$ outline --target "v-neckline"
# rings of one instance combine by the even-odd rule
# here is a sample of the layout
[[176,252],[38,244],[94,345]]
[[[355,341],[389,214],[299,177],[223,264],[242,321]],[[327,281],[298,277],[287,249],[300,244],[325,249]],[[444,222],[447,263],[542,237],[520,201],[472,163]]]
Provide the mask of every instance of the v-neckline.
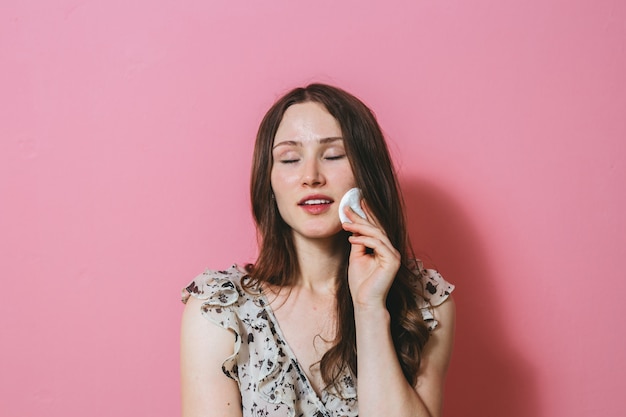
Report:
[[283,341],[286,354],[294,365],[298,367],[298,371],[302,376],[302,378],[308,392],[318,404],[320,406],[326,409],[326,404],[321,400],[329,394],[324,388],[320,388],[320,396],[314,389],[309,377],[305,371],[286,338],[283,332],[279,322],[271,305],[262,287],[259,285],[259,292],[263,302],[264,306],[269,318],[273,324],[278,336]]

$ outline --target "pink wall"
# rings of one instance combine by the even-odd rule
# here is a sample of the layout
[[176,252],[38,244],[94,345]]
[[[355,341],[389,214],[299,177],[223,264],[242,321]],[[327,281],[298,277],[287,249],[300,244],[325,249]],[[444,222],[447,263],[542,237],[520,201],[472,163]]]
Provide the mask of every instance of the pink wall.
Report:
[[626,338],[622,323],[626,279],[620,263],[626,258],[626,2],[604,0],[458,1],[235,1],[179,0],[31,1],[4,0],[0,5],[0,324],[0,416],[172,416],[178,414],[178,364],[179,288],[205,267],[219,268],[254,259],[254,234],[246,196],[253,135],[264,110],[287,88],[314,80],[336,83],[360,96],[375,109],[391,140],[405,188],[416,246],[457,286],[458,338],[446,397],[446,416],[623,416]]

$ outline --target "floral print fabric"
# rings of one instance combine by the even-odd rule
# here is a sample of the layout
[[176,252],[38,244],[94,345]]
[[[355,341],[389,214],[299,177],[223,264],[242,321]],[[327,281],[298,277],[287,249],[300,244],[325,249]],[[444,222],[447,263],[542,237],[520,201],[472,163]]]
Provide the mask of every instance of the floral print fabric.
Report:
[[[223,362],[222,371],[237,382],[240,390],[244,417],[350,417],[358,415],[355,378],[346,370],[338,389],[331,387],[321,392],[321,397],[317,395],[282,334],[276,319],[264,294],[259,289],[244,291],[241,286],[241,280],[246,273],[234,265],[226,271],[216,271],[207,270],[192,281],[182,292],[182,301],[186,302],[191,295],[203,300],[202,315],[215,324],[234,332],[234,352]],[[444,280],[436,271],[423,269],[420,262],[416,262],[414,267],[419,270],[426,299],[419,300],[424,319],[432,331],[437,325],[431,307],[442,303],[454,288]]]

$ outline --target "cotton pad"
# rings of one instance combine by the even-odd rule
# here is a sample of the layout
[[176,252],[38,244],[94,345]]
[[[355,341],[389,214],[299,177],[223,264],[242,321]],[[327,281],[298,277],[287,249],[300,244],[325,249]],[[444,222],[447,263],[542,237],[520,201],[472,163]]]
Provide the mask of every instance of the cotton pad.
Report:
[[360,202],[362,198],[362,194],[360,188],[353,188],[348,190],[342,198],[339,205],[339,216],[342,223],[349,223],[351,222],[346,215],[344,210],[346,206],[350,206],[354,212],[355,212],[365,220],[366,216],[361,207]]

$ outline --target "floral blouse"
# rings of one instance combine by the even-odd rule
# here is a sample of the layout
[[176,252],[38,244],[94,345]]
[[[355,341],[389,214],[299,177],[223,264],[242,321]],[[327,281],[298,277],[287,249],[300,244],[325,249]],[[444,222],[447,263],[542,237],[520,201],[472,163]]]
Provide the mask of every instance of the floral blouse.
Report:
[[[344,374],[338,388],[331,387],[321,392],[321,397],[317,395],[294,354],[286,342],[267,299],[260,289],[244,291],[241,286],[241,279],[247,274],[234,265],[227,270],[221,271],[208,270],[196,277],[182,292],[182,300],[185,304],[191,295],[202,300],[202,315],[210,321],[234,332],[234,353],[223,361],[222,369],[225,375],[237,381],[241,394],[243,417],[349,417],[358,415],[357,404],[356,380],[347,370]],[[419,270],[426,298],[419,300],[423,318],[432,332],[438,324],[432,313],[432,306],[437,306],[447,299],[454,286],[448,283],[434,270],[424,269],[419,261],[413,266]]]

